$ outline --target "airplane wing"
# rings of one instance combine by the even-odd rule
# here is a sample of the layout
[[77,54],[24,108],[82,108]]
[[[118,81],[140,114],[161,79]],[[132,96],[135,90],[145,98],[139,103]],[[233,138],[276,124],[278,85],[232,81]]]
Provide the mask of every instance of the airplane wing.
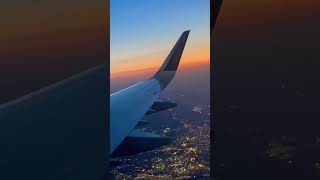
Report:
[[140,82],[120,91],[117,92],[110,95],[110,155],[113,156],[130,155],[152,148],[150,144],[152,140],[161,140],[156,143],[161,144],[167,143],[168,139],[151,133],[142,132],[140,129],[136,129],[137,125],[143,123],[142,119],[145,115],[169,108],[174,106],[174,104],[167,102],[158,102],[159,95],[168,85],[175,75],[177,69],[190,31],[189,30],[182,33],[182,34],[169,54],[163,64],[153,77],[147,80]]
[[76,179],[102,179],[106,174],[106,162],[108,149],[105,145],[108,139],[106,135],[107,121],[107,98],[109,94],[107,90],[107,79],[105,65],[96,67],[50,86],[0,106],[0,179],[31,179],[35,180]]

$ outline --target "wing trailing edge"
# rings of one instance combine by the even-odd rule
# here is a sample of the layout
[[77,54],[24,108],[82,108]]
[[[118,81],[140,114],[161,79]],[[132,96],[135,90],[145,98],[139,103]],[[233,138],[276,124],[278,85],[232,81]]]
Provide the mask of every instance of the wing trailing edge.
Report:
[[148,115],[162,111],[163,111],[174,108],[175,107],[177,107],[177,104],[169,101],[158,101],[154,102],[154,103],[147,112],[146,115]]
[[173,139],[169,137],[165,136],[160,136],[160,135],[148,132],[144,132],[144,131],[140,129],[136,129],[128,136],[124,139],[124,140],[116,149],[111,155],[112,158],[117,157],[129,156],[141,153],[152,150],[171,143]]

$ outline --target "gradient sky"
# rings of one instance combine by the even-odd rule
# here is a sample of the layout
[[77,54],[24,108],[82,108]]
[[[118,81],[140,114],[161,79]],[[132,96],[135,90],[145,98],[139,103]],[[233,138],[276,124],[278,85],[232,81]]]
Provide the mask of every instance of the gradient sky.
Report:
[[101,0],[48,0],[44,1],[24,0],[2,0],[0,3],[0,25],[1,29],[0,38],[0,80],[1,84],[0,93],[0,103],[11,100],[39,89],[43,87],[64,79],[82,71],[103,63],[108,59],[107,48],[107,20],[106,16],[108,8],[106,2]]
[[204,0],[140,0],[136,1],[128,0],[111,0],[110,8],[110,29],[111,75],[120,72],[132,71],[142,69],[159,67],[166,57],[183,31],[190,29],[191,31],[181,63],[182,64],[209,63],[210,47],[210,36],[209,32],[210,16],[210,0]]

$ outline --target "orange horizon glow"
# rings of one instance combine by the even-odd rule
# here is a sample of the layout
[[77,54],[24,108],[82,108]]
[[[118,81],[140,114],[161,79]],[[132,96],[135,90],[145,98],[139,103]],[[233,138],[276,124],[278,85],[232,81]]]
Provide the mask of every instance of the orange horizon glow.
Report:
[[[159,66],[154,66],[156,67],[142,68],[133,70],[123,71],[116,72],[110,73],[110,78],[111,80],[120,79],[128,77],[139,77],[137,76],[146,77],[150,76],[153,74],[159,69]],[[210,59],[205,59],[207,60],[201,60],[193,62],[189,62],[185,63],[179,65],[178,71],[185,71],[191,69],[200,67],[209,66],[210,64]]]
[[[128,74],[129,72],[133,72],[142,70],[151,69],[155,70],[159,68],[166,58],[169,51],[164,51],[160,53],[155,53],[147,55],[140,57],[134,57],[128,61],[124,61],[127,63],[111,63],[110,73],[111,77],[113,76],[117,76],[117,74]],[[181,58],[179,69],[183,69],[187,67],[191,67],[210,64],[210,50],[209,46],[206,45],[206,43],[204,43],[197,46],[194,43],[192,47],[187,45]]]

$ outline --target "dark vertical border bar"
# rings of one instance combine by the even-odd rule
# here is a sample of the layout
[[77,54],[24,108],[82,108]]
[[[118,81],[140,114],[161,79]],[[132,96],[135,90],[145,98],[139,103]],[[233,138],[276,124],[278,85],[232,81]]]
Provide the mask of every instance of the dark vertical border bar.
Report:
[[210,98],[210,110],[211,114],[210,119],[211,119],[210,126],[210,155],[211,153],[210,162],[211,169],[210,172],[210,176],[212,180],[214,177],[214,157],[213,150],[215,143],[216,138],[214,128],[214,119],[213,115],[214,109],[213,103],[214,99],[213,100],[214,88],[214,80],[213,82],[214,74],[214,45],[214,28],[216,24],[217,18],[220,11],[221,6],[223,2],[223,0],[210,0],[210,49]]

